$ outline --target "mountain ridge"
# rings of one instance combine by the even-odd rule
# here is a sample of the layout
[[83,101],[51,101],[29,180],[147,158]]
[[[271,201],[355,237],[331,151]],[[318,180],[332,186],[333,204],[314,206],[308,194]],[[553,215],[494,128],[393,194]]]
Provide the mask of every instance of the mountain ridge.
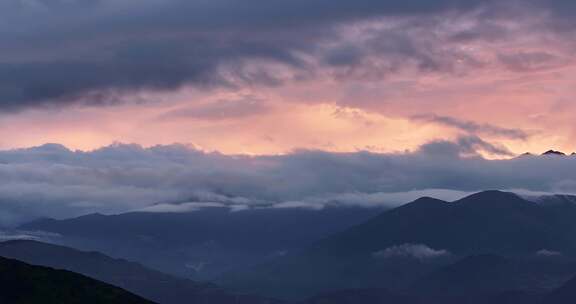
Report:
[[13,304],[60,304],[64,303],[75,304],[153,304],[153,302],[146,300],[115,286],[98,281],[70,271],[53,269],[49,267],[35,266],[20,261],[0,257],[0,303]]
[[0,256],[19,260],[27,263],[72,271],[122,288],[140,296],[162,304],[177,304],[198,303],[229,304],[244,303],[248,304],[273,303],[272,299],[267,299],[249,295],[228,293],[214,284],[204,283],[199,283],[165,274],[154,270],[147,269],[142,265],[122,259],[115,259],[98,252],[86,252],[63,246],[28,240],[15,240],[0,243]]
[[[546,252],[568,258],[576,258],[576,241],[572,236],[576,229],[576,206],[551,204],[544,206],[525,199],[515,193],[491,190],[476,193],[453,202],[447,202],[430,198],[422,198],[394,209],[382,213],[362,223],[324,238],[294,256],[279,261],[261,269],[249,271],[245,276],[256,282],[266,281],[268,291],[278,287],[279,293],[286,292],[282,286],[290,284],[312,286],[317,291],[354,287],[376,288],[386,284],[399,288],[430,270],[470,255],[491,254],[514,258],[536,258]],[[255,285],[252,290],[266,292]],[[233,279],[226,284],[236,285]],[[399,268],[399,263],[404,264],[403,268]]]

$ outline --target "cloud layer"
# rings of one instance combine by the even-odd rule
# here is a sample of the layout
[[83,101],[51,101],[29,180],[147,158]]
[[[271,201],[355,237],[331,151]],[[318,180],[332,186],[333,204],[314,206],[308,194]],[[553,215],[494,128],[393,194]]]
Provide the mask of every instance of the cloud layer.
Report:
[[[49,105],[78,103],[94,105],[111,104],[135,99],[124,95],[147,91],[171,91],[189,85],[203,88],[218,87],[238,87],[254,85],[275,86],[287,82],[330,76],[334,78],[381,79],[402,71],[415,70],[425,73],[462,73],[497,66],[516,71],[539,70],[565,63],[563,45],[559,44],[548,50],[532,50],[532,45],[518,49],[514,43],[523,42],[518,36],[540,27],[534,39],[566,34],[565,24],[572,5],[565,1],[512,0],[504,4],[492,0],[386,1],[363,0],[351,2],[345,0],[277,1],[249,0],[214,1],[152,0],[140,1],[78,0],[74,1],[42,0],[8,0],[0,4],[0,56],[0,102],[4,111]],[[504,42],[511,47],[492,52],[489,47]],[[510,23],[510,14],[517,15],[518,24]]]
[[71,151],[62,146],[53,144],[29,149],[0,151],[0,178],[4,181],[0,189],[0,221],[6,224],[43,216],[58,217],[74,216],[93,212],[114,213],[136,210],[152,212],[192,212],[202,206],[230,206],[234,211],[252,207],[301,208],[320,209],[329,206],[377,206],[394,207],[422,196],[432,196],[447,200],[454,200],[474,191],[489,189],[513,189],[527,193],[553,192],[576,193],[576,182],[573,173],[576,168],[576,157],[533,156],[501,160],[487,160],[471,153],[470,146],[461,142],[432,142],[413,152],[390,154],[380,154],[367,152],[347,153],[334,153],[304,150],[278,156],[234,156],[203,152],[187,146],[177,145],[146,148],[136,145],[117,144],[89,152]]

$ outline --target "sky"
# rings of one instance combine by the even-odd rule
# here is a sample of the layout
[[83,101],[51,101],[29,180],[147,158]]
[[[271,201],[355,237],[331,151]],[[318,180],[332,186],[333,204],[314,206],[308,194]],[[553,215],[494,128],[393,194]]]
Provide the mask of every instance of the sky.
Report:
[[543,152],[549,148],[576,151],[574,121],[574,21],[576,6],[569,0],[519,0],[501,1],[479,0],[404,1],[250,0],[144,0],[5,0],[0,5],[0,147],[5,149],[59,143],[73,149],[91,150],[117,142],[146,145],[186,143],[203,150],[234,154],[284,154],[300,148],[345,152],[364,150],[378,152],[413,151],[429,141],[473,135],[506,148],[510,152],[498,155],[484,150],[486,157],[500,157],[527,152]]
[[[12,185],[0,192],[0,200],[12,202],[7,218],[22,212],[36,216],[64,216],[95,210],[117,212],[159,201],[183,200],[200,192],[242,199],[299,205],[337,195],[367,195],[376,202],[375,195],[434,191],[451,197],[487,187],[539,191],[572,191],[573,178],[560,167],[551,166],[565,173],[545,181],[527,168],[540,168],[540,159],[532,166],[523,163],[526,176],[513,178],[493,164],[516,170],[517,156],[525,152],[539,154],[547,150],[576,151],[576,61],[576,4],[569,0],[217,0],[6,0],[0,2],[0,158],[4,158],[0,172]],[[324,183],[322,170],[307,186],[289,179],[285,189],[254,181],[311,174],[303,163],[309,157],[322,164],[332,162],[344,166],[336,175],[339,181]],[[363,171],[347,172],[346,166],[360,161],[363,170],[365,158],[387,161],[413,157],[429,159],[417,168],[405,163],[389,170],[381,162],[376,181],[358,177]],[[173,168],[173,153],[187,159],[210,159],[206,174],[195,175],[191,182],[184,183]],[[453,163],[435,160],[458,159],[456,172],[438,181],[418,179],[419,171]],[[139,185],[140,170],[149,170],[150,157],[162,164],[156,170],[174,178],[161,185],[162,178]],[[30,200],[67,203],[25,208]],[[487,162],[490,173],[476,168],[477,162]],[[69,198],[51,192],[68,187]],[[471,171],[465,180],[457,179],[465,168]],[[247,179],[250,194],[240,188]],[[217,182],[212,179],[220,173],[227,177]],[[126,159],[116,164],[116,152]],[[57,173],[59,182],[45,179]],[[281,197],[267,196],[274,188]],[[104,200],[119,202],[101,207]],[[91,197],[92,190],[105,197]],[[129,171],[109,173],[121,167]],[[234,164],[220,169],[221,162]],[[265,176],[245,177],[252,172]],[[483,180],[488,176],[501,184]],[[279,170],[271,175],[269,165]]]

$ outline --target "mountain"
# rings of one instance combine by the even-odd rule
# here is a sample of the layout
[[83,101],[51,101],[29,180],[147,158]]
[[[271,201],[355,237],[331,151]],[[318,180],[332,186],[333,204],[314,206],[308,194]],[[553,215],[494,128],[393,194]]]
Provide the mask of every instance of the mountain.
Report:
[[271,300],[245,295],[238,295],[227,293],[211,284],[201,284],[188,280],[179,278],[146,268],[139,264],[120,259],[114,259],[97,252],[85,252],[65,247],[33,241],[10,241],[0,243],[0,256],[20,260],[30,264],[46,266],[76,272],[90,277],[125,289],[148,299],[164,304],[207,303],[213,304],[244,303],[248,304],[267,303],[272,303]]
[[568,281],[562,286],[545,297],[544,304],[571,304],[576,303],[576,277],[574,277]]
[[539,258],[527,259],[512,259],[490,254],[482,254],[463,258],[455,263],[438,269],[418,280],[410,287],[409,293],[429,296],[439,295],[460,296],[490,294],[502,294],[509,292],[518,291],[535,294],[542,294],[561,285],[576,273],[576,262],[562,259]]
[[[516,291],[503,291],[487,290],[481,291],[477,288],[473,291],[467,288],[465,292],[451,292],[450,295],[413,293],[407,292],[392,292],[387,289],[354,289],[330,291],[311,297],[300,304],[354,304],[358,303],[367,304],[482,304],[488,303],[493,304],[571,304],[576,303],[576,277],[573,277],[559,288],[547,293],[539,293]],[[483,264],[490,269],[481,271],[481,277],[488,272],[494,271],[494,266],[503,265],[510,265],[511,261],[499,257],[486,255],[471,257],[462,263],[467,264],[472,260],[478,261],[477,265]],[[479,280],[478,276],[473,281],[484,286],[492,283]],[[458,291],[462,284],[452,281],[453,285],[451,289]],[[468,275],[477,276],[473,271],[478,269],[469,269],[473,272],[467,272]],[[484,278],[488,280],[499,279],[492,276]]]
[[423,198],[380,215],[362,224],[320,241],[308,251],[313,254],[334,253],[340,256],[355,256],[373,252],[401,244],[424,244],[432,248],[446,250],[454,254],[465,255],[484,253],[531,255],[543,249],[552,250],[571,255],[576,255],[576,240],[572,237],[576,229],[576,204],[539,204],[525,199],[513,193],[494,191],[484,191],[450,203],[429,198]]
[[[576,303],[576,276],[559,288],[547,293],[534,293],[518,291],[491,291],[485,290],[483,293],[478,290],[471,292],[451,293],[450,295],[430,294],[423,295],[419,294],[392,292],[387,289],[357,289],[339,290],[327,292],[314,296],[306,300],[301,302],[301,304],[355,304],[357,303],[368,304],[479,304],[571,304]],[[490,269],[496,264],[509,264],[509,261],[505,261],[501,258],[485,256],[481,257],[477,256],[470,259],[481,259],[488,263]],[[456,290],[461,287],[460,284],[455,284],[452,288]],[[483,285],[488,282],[477,282]],[[469,275],[474,275],[474,273],[469,273]]]
[[391,303],[398,304],[420,304],[419,298],[412,296],[391,293],[386,289],[349,289],[347,290],[341,290],[323,293],[312,297],[304,302],[306,304],[355,304],[359,303],[366,304],[387,304]]
[[529,197],[526,197],[526,199],[543,205],[565,205],[569,206],[572,205],[576,205],[576,196],[572,195],[562,195],[558,194],[556,195],[545,195]]
[[225,272],[270,260],[307,247],[319,239],[362,222],[380,213],[383,209],[373,208],[344,208],[332,207],[321,210],[268,208],[254,209],[232,212],[227,208],[208,207],[193,212],[169,213],[134,212],[110,216],[95,214],[64,220],[43,219],[24,225],[19,229],[35,231],[41,230],[59,234],[63,236],[55,240],[63,245],[88,250],[95,250],[112,256],[128,258],[159,270],[185,277],[201,280],[209,280]]
[[566,156],[566,154],[562,152],[554,150],[550,150],[545,152],[541,155],[546,156]]
[[153,303],[121,289],[69,271],[52,269],[47,267],[35,266],[11,259],[0,258],[0,304],[60,304],[64,303],[75,304],[140,304]]
[[[355,304],[359,303],[364,304],[488,304],[542,304],[541,301],[542,296],[529,294],[520,292],[507,292],[492,294],[478,294],[466,296],[421,296],[390,292],[388,289],[351,289],[347,290],[342,290],[327,292],[310,298],[300,303],[303,304]],[[548,304],[556,304],[554,303],[545,303]]]
[[464,258],[464,259],[455,263],[441,268],[433,272],[422,279],[417,281],[411,289],[415,292],[422,294],[443,295],[455,295],[482,294],[496,292],[501,292],[516,289],[515,279],[514,275],[516,271],[513,262],[505,258],[493,255],[477,255]]
[[[226,276],[224,284],[258,292],[288,296],[300,297],[327,290],[354,288],[391,288],[399,291],[435,269],[449,265],[466,256],[484,254],[492,254],[513,258],[531,258],[560,256],[567,259],[576,258],[576,220],[576,204],[542,204],[527,200],[513,193],[494,191],[477,193],[454,202],[447,202],[431,198],[423,198],[381,214],[365,222],[323,239],[296,255],[256,267],[247,272]],[[564,277],[558,276],[546,280],[557,284],[547,284],[548,288],[558,287]],[[284,286],[293,286],[293,291]]]
[[571,156],[576,156],[576,152],[572,152],[571,154],[564,153],[564,152],[551,149],[539,155],[537,154],[533,154],[529,152],[524,153],[518,156],[519,158],[530,157],[545,156],[543,157],[554,156],[560,157]]

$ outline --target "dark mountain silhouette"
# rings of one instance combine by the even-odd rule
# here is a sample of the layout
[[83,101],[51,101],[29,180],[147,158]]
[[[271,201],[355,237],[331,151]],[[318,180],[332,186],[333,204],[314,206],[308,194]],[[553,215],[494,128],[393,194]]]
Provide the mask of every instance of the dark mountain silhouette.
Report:
[[69,271],[52,269],[47,267],[35,266],[11,259],[0,258],[0,303],[5,304],[60,304],[64,303],[71,304],[146,304],[151,302],[121,289]]
[[[395,289],[405,288],[410,282],[438,267],[450,264],[460,257],[488,253],[512,258],[521,257],[527,258],[555,254],[568,258],[574,257],[576,252],[576,204],[566,203],[539,203],[527,200],[515,194],[497,191],[484,191],[453,202],[447,202],[431,198],[422,198],[403,206],[383,213],[363,223],[319,241],[299,254],[241,273],[226,277],[225,284],[239,287],[256,292],[267,292],[284,296],[303,296],[324,290],[354,288],[374,288],[385,287]],[[566,278],[558,275],[541,283],[549,288],[554,288]],[[405,263],[401,267],[397,260],[401,260]],[[293,290],[286,289],[285,286],[294,286]],[[398,255],[406,255],[402,260]],[[301,293],[296,295],[294,289]]]
[[96,214],[65,220],[55,220],[45,219],[24,225],[20,229],[29,230],[40,230],[58,233],[62,235],[57,241],[71,247],[102,252],[112,256],[124,257],[172,274],[203,280],[210,279],[217,276],[223,272],[277,258],[291,252],[297,251],[310,245],[317,240],[362,222],[382,211],[377,208],[338,208],[334,207],[321,210],[293,209],[256,209],[232,212],[227,208],[204,208],[195,212],[179,213],[147,213],[139,212],[108,216]]
[[121,287],[134,293],[162,304],[207,303],[215,304],[242,303],[250,304],[265,303],[272,303],[272,301],[254,296],[229,294],[211,284],[201,284],[188,280],[179,278],[146,268],[139,264],[120,259],[114,259],[97,252],[85,252],[65,247],[33,241],[10,241],[0,243],[0,256],[17,259],[28,263],[73,271],[110,284]]
[[549,150],[545,152],[541,155],[548,156],[565,156],[567,155],[563,152],[558,151],[554,150]]

